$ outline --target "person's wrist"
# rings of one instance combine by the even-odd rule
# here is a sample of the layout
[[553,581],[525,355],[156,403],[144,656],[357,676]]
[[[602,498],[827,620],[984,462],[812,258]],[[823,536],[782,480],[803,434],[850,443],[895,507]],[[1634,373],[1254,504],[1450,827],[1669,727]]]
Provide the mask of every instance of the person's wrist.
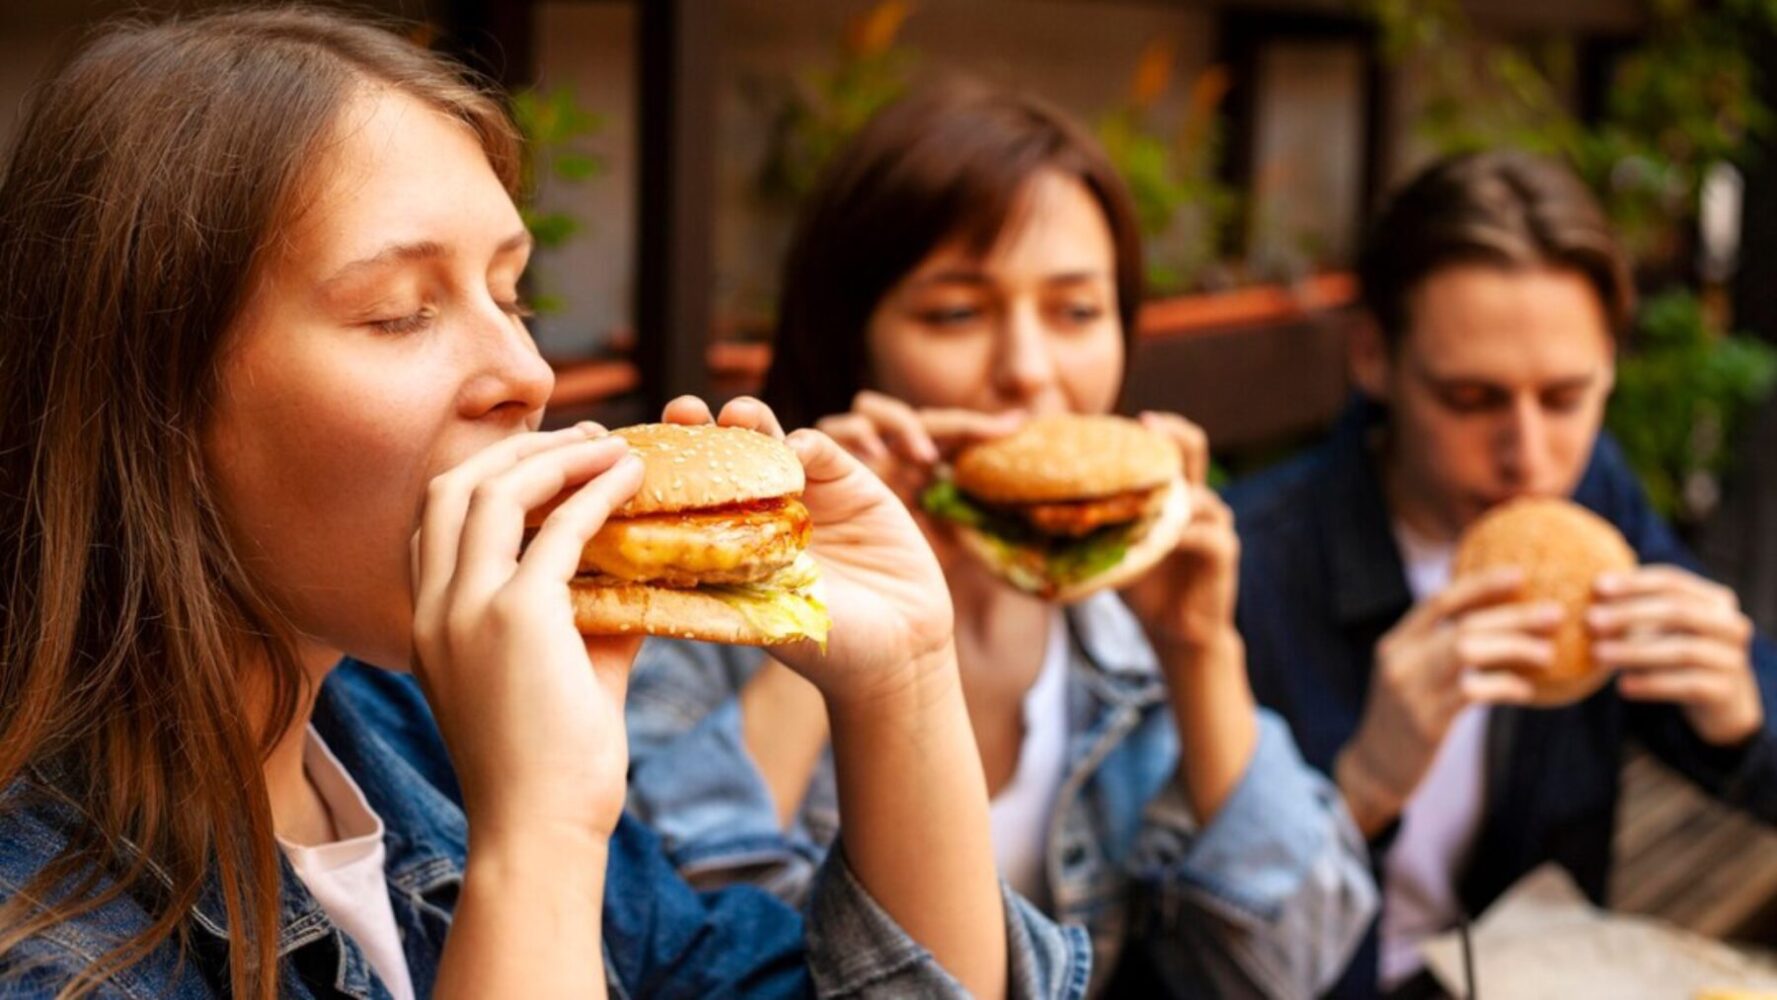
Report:
[[1375,768],[1366,740],[1361,733],[1336,756],[1334,767],[1334,780],[1354,820],[1366,837],[1375,835],[1398,817],[1405,804],[1405,796]]
[[1207,665],[1244,664],[1244,640],[1232,621],[1218,620],[1178,629],[1149,629],[1151,642],[1161,663],[1171,671],[1198,669]]
[[541,821],[523,824],[472,825],[469,838],[470,850],[465,877],[497,886],[554,886],[570,892],[577,887],[596,893],[601,893],[610,849],[610,835],[582,824]]
[[948,640],[940,646],[908,658],[901,667],[848,685],[824,688],[822,692],[832,729],[836,731],[852,720],[864,720],[872,722],[915,719],[950,698],[960,696],[960,677],[954,643]]

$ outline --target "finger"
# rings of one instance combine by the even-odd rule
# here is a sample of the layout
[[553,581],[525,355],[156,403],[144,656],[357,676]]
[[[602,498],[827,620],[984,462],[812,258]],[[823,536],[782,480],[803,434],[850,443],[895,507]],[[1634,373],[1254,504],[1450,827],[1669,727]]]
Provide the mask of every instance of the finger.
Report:
[[1554,659],[1554,643],[1547,639],[1511,632],[1459,631],[1454,640],[1454,658],[1457,668],[1464,671],[1516,669],[1520,670],[1541,671],[1548,669]]
[[803,465],[807,485],[803,497],[815,526],[845,522],[873,504],[885,498],[899,505],[886,485],[829,437],[817,431],[802,429],[791,433],[786,441]]
[[1642,672],[1678,668],[1700,669],[1724,672],[1741,670],[1746,662],[1744,651],[1715,640],[1689,635],[1667,635],[1592,643],[1592,655],[1597,662],[1612,669],[1627,672]]
[[1186,478],[1192,484],[1206,483],[1209,461],[1208,437],[1200,427],[1176,414],[1145,411],[1137,417],[1144,426],[1169,438],[1179,449]]
[[642,482],[644,463],[633,453],[623,455],[557,506],[539,529],[526,550],[514,579],[523,586],[545,583],[560,585],[577,574],[585,544],[601,529],[612,513],[634,494]]
[[940,459],[940,452],[914,411],[903,402],[865,389],[854,400],[853,410],[872,421],[887,445],[898,456],[921,465],[932,465]]
[[891,452],[876,431],[875,426],[865,417],[851,412],[823,418],[816,423],[816,429],[826,434],[865,463],[874,467],[890,458]]
[[1021,409],[1008,410],[991,413],[962,409],[930,408],[917,411],[916,415],[925,431],[941,453],[952,453],[965,445],[1006,436],[1014,432],[1029,419],[1027,412]]
[[472,594],[486,594],[508,580],[515,569],[524,534],[527,511],[557,497],[570,486],[607,471],[628,453],[628,443],[616,436],[607,436],[575,447],[559,449],[531,456],[505,471],[483,481],[474,489],[464,523],[454,586]]
[[1690,670],[1676,670],[1651,673],[1619,675],[1616,682],[1620,696],[1632,701],[1689,704],[1700,704],[1719,700],[1726,695],[1724,678],[1706,671]]
[[1654,596],[1626,597],[1604,604],[1596,604],[1587,611],[1586,622],[1593,635],[1602,638],[1615,638],[1641,633],[1687,633],[1737,645],[1745,645],[1751,641],[1753,631],[1750,621],[1736,609],[1686,592]]
[[1463,698],[1469,703],[1522,705],[1531,703],[1536,696],[1536,689],[1529,679],[1508,671],[1476,671],[1465,671],[1461,676],[1459,686]]
[[1477,609],[1460,616],[1460,628],[1467,630],[1527,634],[1545,636],[1552,634],[1566,619],[1565,607],[1555,602],[1538,602],[1502,604]]
[[772,409],[758,399],[748,396],[742,396],[734,399],[724,406],[716,421],[720,426],[739,427],[764,433],[781,441],[786,434]]
[[1402,621],[1402,627],[1409,631],[1426,631],[1440,623],[1471,609],[1510,600],[1523,585],[1523,571],[1514,567],[1501,567],[1461,578],[1435,596],[1419,603]]
[[1191,504],[1191,521],[1211,524],[1220,527],[1233,527],[1235,519],[1232,510],[1215,491],[1201,485],[1194,485],[1189,488]]
[[662,421],[666,423],[697,425],[713,423],[713,417],[707,403],[702,399],[692,395],[682,395],[670,401],[663,410]]
[[1634,597],[1678,593],[1688,593],[1716,603],[1730,604],[1738,609],[1738,598],[1731,589],[1675,566],[1667,565],[1643,566],[1626,573],[1603,573],[1594,583],[1594,591],[1607,602]]
[[605,434],[601,425],[589,422],[556,431],[514,436],[480,451],[452,469],[432,479],[413,546],[414,582],[417,601],[437,596],[447,584],[457,562],[457,552],[470,495],[476,483],[497,472],[540,452],[581,442]]

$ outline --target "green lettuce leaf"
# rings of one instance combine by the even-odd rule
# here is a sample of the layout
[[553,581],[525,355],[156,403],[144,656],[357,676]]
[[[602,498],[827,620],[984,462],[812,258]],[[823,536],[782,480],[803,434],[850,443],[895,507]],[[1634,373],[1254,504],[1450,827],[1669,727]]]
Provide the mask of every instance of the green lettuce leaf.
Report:
[[[1034,593],[1078,582],[1113,568],[1126,556],[1134,524],[1107,526],[1078,539],[1063,539],[1042,535],[1021,520],[983,506],[970,499],[948,479],[934,481],[920,496],[920,506],[930,515],[974,529],[987,539],[1002,559],[1002,569],[1016,586]],[[1041,571],[1032,564],[1040,561]],[[1035,560],[1024,553],[1035,553]]]
[[703,591],[740,612],[750,624],[764,634],[768,644],[776,644],[805,638],[813,640],[825,651],[831,624],[830,614],[812,589],[819,576],[818,565],[804,552],[795,562],[770,578],[753,584],[704,587]]

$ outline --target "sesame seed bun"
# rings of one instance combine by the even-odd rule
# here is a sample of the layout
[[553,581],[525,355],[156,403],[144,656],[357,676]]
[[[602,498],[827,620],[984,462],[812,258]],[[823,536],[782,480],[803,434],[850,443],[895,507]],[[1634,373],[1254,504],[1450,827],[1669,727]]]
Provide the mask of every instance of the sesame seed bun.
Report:
[[1497,506],[1471,525],[1461,540],[1453,564],[1453,575],[1460,577],[1500,567],[1516,567],[1526,574],[1520,600],[1527,602],[1553,601],[1565,607],[1566,617],[1554,635],[1555,659],[1549,670],[1523,672],[1536,688],[1535,705],[1555,706],[1583,699],[1601,688],[1609,679],[1608,672],[1597,668],[1591,656],[1591,642],[1583,617],[1591,604],[1594,584],[1601,573],[1631,571],[1639,560],[1614,525],[1582,507],[1563,499],[1523,498]]
[[804,470],[792,451],[778,439],[751,430],[713,425],[656,424],[628,426],[611,432],[623,437],[644,463],[644,479],[635,496],[614,513],[617,518],[744,503],[801,494],[805,486]]
[[577,627],[585,635],[650,635],[749,645],[774,645],[806,638],[824,642],[829,620],[817,594],[818,569],[805,552],[812,529],[808,512],[797,499],[806,485],[801,463],[782,441],[752,430],[705,425],[646,424],[616,429],[643,463],[643,478],[637,493],[614,513],[582,552],[580,572],[570,583]]
[[955,526],[955,535],[964,548],[996,574],[1020,589],[1034,592],[1057,604],[1072,604],[1102,590],[1123,587],[1139,579],[1175,548],[1190,517],[1190,495],[1181,474],[1168,484],[1155,512],[1134,538],[1122,559],[1107,569],[1085,579],[1061,585],[1038,579],[1034,588],[1029,571],[1018,568],[1021,560],[1010,554],[1002,543],[997,543],[981,531],[962,525]]
[[575,609],[575,626],[583,635],[640,635],[737,645],[766,646],[806,638],[824,642],[825,635],[772,635],[734,605],[697,589],[677,589],[640,584],[626,585],[595,585],[576,580],[569,586]]
[[1130,419],[1116,416],[1067,414],[1034,418],[1011,435],[974,445],[957,457],[952,477],[958,488],[989,504],[1020,504],[1090,499],[1155,488],[1181,475],[1182,461],[1178,448],[1169,440]]

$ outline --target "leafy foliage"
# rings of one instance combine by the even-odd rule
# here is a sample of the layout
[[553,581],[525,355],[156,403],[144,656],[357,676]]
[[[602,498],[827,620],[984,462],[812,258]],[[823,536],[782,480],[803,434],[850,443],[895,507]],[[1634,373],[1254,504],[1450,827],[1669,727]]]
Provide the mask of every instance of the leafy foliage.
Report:
[[1707,514],[1716,500],[1716,484],[1729,465],[1734,434],[1777,383],[1777,349],[1747,336],[1724,336],[1709,320],[1699,299],[1689,292],[1672,292],[1650,299],[1641,311],[1636,336],[1636,350],[1619,361],[1616,386],[1607,415],[1608,426],[1623,446],[1656,507],[1665,515],[1695,520]]
[[[604,118],[581,107],[571,89],[562,86],[545,93],[532,88],[519,91],[512,96],[512,114],[525,143],[521,166],[520,215],[539,248],[554,249],[564,245],[583,230],[581,220],[567,211],[545,211],[536,206],[540,174],[546,174],[561,182],[580,185],[603,175],[607,167],[603,157],[588,147],[585,141],[603,131]],[[544,314],[560,312],[565,305],[559,296],[539,291],[531,296],[533,309]]]

